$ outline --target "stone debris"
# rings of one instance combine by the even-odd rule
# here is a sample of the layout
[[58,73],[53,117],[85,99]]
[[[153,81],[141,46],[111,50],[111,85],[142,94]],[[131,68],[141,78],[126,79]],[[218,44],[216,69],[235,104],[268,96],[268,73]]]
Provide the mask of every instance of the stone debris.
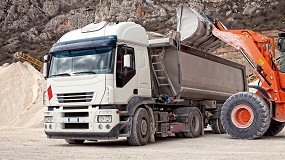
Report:
[[[132,21],[143,25],[148,31],[157,32],[165,35],[176,28],[176,8],[183,3],[199,11],[205,12],[218,18],[223,22],[228,23],[228,26],[241,27],[247,26],[251,23],[257,23],[255,27],[269,26],[269,24],[260,25],[260,21],[254,21],[255,14],[263,14],[263,11],[275,7],[276,14],[284,14],[277,11],[279,5],[282,8],[283,0],[246,0],[242,1],[220,0],[201,0],[181,1],[165,0],[161,1],[149,0],[135,0],[131,1],[127,0],[88,0],[84,1],[68,0],[55,1],[47,0],[23,0],[19,1],[13,0],[2,0],[0,3],[0,32],[1,30],[0,47],[0,65],[6,62],[12,63],[12,56],[9,56],[20,50],[33,55],[42,57],[50,48],[53,43],[66,32],[79,28],[91,23],[104,20],[111,21]],[[271,23],[275,26],[283,26],[282,21],[275,17],[275,21],[281,23]],[[268,20],[262,23],[270,23]]]

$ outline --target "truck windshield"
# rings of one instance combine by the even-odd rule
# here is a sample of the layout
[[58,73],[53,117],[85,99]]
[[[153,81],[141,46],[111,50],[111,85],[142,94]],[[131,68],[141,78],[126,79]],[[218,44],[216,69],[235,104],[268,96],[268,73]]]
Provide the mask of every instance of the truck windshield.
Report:
[[71,76],[85,74],[107,74],[112,72],[113,68],[112,62],[113,52],[114,51],[113,47],[105,47],[103,48],[99,48],[87,49],[72,51],[60,51],[52,53],[52,57],[49,75],[49,77],[64,76]]

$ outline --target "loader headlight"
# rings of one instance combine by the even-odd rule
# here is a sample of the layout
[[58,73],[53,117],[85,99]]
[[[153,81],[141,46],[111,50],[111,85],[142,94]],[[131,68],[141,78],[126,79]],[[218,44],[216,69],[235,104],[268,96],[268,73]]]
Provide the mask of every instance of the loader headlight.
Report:
[[101,123],[111,123],[112,121],[112,116],[110,115],[98,115],[98,122]]
[[45,116],[44,118],[44,122],[47,123],[53,123],[54,121],[52,116]]

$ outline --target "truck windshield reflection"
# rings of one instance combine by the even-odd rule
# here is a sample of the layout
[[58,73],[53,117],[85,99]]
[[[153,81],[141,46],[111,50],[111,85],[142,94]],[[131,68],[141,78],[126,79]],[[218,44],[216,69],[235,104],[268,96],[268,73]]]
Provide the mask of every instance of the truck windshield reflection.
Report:
[[104,47],[102,48],[87,49],[72,51],[61,51],[52,53],[52,58],[50,70],[49,77],[68,76],[78,75],[85,74],[107,74],[112,72],[112,59],[113,47]]

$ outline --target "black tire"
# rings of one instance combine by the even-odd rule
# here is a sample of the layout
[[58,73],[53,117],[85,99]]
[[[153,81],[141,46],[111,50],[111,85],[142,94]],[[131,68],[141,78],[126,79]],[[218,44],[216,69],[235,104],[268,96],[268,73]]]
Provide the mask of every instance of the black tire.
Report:
[[83,144],[85,140],[79,140],[69,139],[65,139],[65,141],[69,144]]
[[200,136],[201,133],[203,128],[202,127],[202,116],[200,111],[196,108],[191,108],[192,110],[189,114],[189,121],[188,125],[190,125],[190,131],[188,132],[183,132],[184,137],[188,138],[192,138]]
[[175,136],[178,138],[184,138],[185,137],[183,133],[181,132],[177,132],[179,133],[175,133]]
[[134,146],[142,146],[147,144],[149,140],[150,134],[150,122],[149,115],[146,109],[142,108],[138,108],[135,113],[133,117],[132,124],[131,133],[130,137],[127,138],[129,145]]
[[268,129],[265,133],[264,136],[273,136],[279,133],[280,132],[281,132],[285,125],[285,122],[279,122],[272,119],[270,125]]
[[220,120],[221,119],[211,119],[210,122],[211,127],[214,134],[222,134],[226,133],[225,129],[224,129]]
[[[233,95],[228,98],[222,107],[221,112],[221,121],[223,126],[227,133],[231,135],[233,138],[240,139],[253,139],[261,137],[265,133],[269,127],[271,119],[269,115],[269,108],[266,103],[262,98],[255,94],[247,92],[241,92]],[[248,113],[250,120],[242,120],[244,116],[241,114]],[[242,124],[236,122],[238,121],[242,121]],[[238,112],[240,114],[237,116]]]

